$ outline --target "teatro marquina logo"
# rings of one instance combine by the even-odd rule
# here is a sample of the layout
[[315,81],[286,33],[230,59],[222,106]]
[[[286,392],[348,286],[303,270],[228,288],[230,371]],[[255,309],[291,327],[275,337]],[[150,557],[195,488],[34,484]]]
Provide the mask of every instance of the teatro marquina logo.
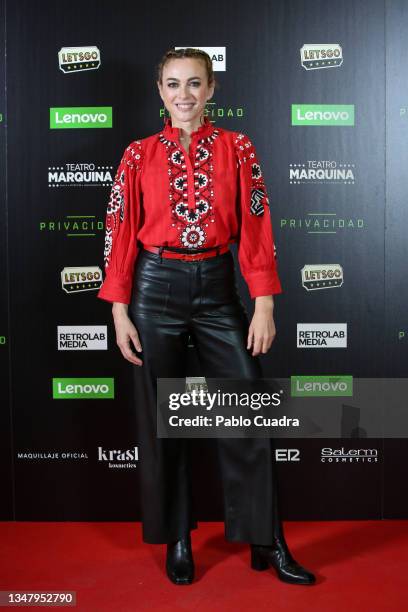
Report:
[[333,160],[307,160],[303,163],[289,163],[289,182],[291,185],[304,184],[338,184],[351,185],[355,183],[355,163],[340,162]]
[[58,350],[107,350],[107,325],[101,325],[73,326],[71,325],[57,325],[57,344]]
[[99,233],[104,233],[104,221],[101,219],[97,219],[95,215],[67,215],[61,219],[43,220],[39,221],[39,228],[42,233],[53,233],[64,232],[66,237],[95,237]]
[[61,277],[62,289],[67,293],[84,292],[82,291],[98,290],[101,286],[103,281],[102,272],[99,266],[78,266],[76,267],[64,267],[61,273]]
[[297,348],[347,348],[347,323],[297,323]]
[[343,62],[342,49],[339,44],[330,44],[327,43],[323,44],[305,44],[300,48],[301,64],[306,70],[311,70],[336,67],[341,66]]
[[212,61],[213,69],[215,71],[226,71],[226,47],[219,47],[221,46],[213,47],[202,47],[187,45],[186,47],[182,47],[178,46],[174,48],[176,50],[188,47],[187,46],[204,51],[209,55]]
[[324,104],[292,104],[291,108],[292,126],[354,126],[354,105]]
[[108,187],[112,186],[114,177],[114,167],[111,165],[100,165],[92,162],[90,163],[72,162],[61,165],[48,166],[48,186],[52,188],[77,187]]
[[112,128],[112,107],[50,107],[50,129],[62,129],[85,128]]
[[339,287],[343,284],[343,268],[338,264],[310,264],[304,266],[301,270],[302,285],[307,291],[311,291]]
[[365,222],[363,218],[349,217],[339,217],[335,212],[324,212],[320,213],[314,212],[309,212],[304,217],[280,218],[280,228],[283,230],[300,230],[310,234],[334,234],[345,231],[359,231],[363,230],[365,226]]
[[89,70],[95,70],[99,68],[101,64],[101,58],[99,49],[95,46],[80,46],[76,47],[62,47],[58,53],[59,67],[64,74],[71,74],[77,72]]

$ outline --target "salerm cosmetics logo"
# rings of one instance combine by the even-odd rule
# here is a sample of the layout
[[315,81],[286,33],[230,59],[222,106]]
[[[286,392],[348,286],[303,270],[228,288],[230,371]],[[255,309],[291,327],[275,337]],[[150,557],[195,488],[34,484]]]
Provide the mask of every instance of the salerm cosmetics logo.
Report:
[[107,326],[103,325],[83,326],[71,326],[57,325],[57,344],[58,350],[107,350]]
[[351,185],[355,183],[355,164],[340,162],[333,160],[308,160],[304,163],[289,163],[289,182],[291,185],[306,184],[340,184]]
[[[212,61],[212,66],[214,71],[226,71],[226,47],[219,47],[221,46],[213,47],[206,47],[189,46],[192,48],[201,50],[207,53],[210,57]],[[187,47],[175,47],[175,50],[181,49]]]
[[114,378],[52,378],[52,385],[53,399],[114,399]]
[[99,233],[104,233],[104,221],[101,219],[98,220],[95,215],[67,215],[60,220],[56,219],[50,220],[41,220],[39,223],[39,229],[41,233],[63,233],[67,238],[84,237],[94,237]]
[[305,217],[291,218],[280,218],[280,228],[284,230],[301,231],[310,234],[335,234],[339,232],[350,231],[360,231],[364,229],[364,219],[352,217],[340,217],[335,213],[320,213],[313,212],[307,213]]
[[347,348],[347,323],[297,323],[297,348]]
[[378,463],[379,452],[377,448],[350,448],[342,447],[338,448],[326,447],[321,449],[321,462],[328,463]]
[[81,163],[73,162],[64,164],[60,166],[48,166],[48,186],[52,188],[71,187],[111,187],[114,179],[114,167],[111,165],[100,165],[93,163]]
[[291,110],[292,126],[354,126],[354,105],[320,104],[291,104]]
[[85,266],[83,267],[64,267],[61,273],[61,279],[62,289],[67,293],[74,293],[93,290],[98,290],[101,286],[103,281],[101,268],[97,266]]
[[96,46],[82,46],[77,47],[62,47],[58,53],[59,68],[66,74],[70,74],[88,70],[95,70],[99,68],[101,64],[100,51]]
[[104,463],[110,468],[128,469],[131,468],[133,469],[137,467],[137,462],[139,459],[138,446],[133,446],[135,447],[126,450],[106,449],[102,447],[98,447],[98,462]]
[[291,376],[291,396],[298,397],[328,397],[349,396],[353,396],[353,377],[349,375],[341,375],[336,376],[330,375],[322,376]]
[[338,264],[312,264],[306,265],[301,269],[302,286],[308,291],[311,291],[339,287],[343,284],[343,268]]
[[0,346],[2,346],[6,345],[6,336],[2,335],[0,335]]
[[311,70],[337,67],[341,66],[343,62],[342,49],[339,44],[305,44],[300,48],[301,64],[306,70]]
[[94,128],[112,128],[112,107],[52,107],[50,110],[50,129]]

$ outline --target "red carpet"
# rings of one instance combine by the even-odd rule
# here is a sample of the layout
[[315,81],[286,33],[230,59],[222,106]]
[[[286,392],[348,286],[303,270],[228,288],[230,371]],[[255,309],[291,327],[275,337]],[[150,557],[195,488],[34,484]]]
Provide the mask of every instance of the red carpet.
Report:
[[[408,563],[408,522],[400,520],[380,521],[284,522],[286,540],[295,559],[316,574],[317,584],[310,586],[291,585],[281,582],[272,568],[260,573],[249,568],[249,547],[244,544],[225,542],[222,523],[199,523],[199,528],[191,533],[196,570],[196,580],[192,585],[176,586],[169,581],[164,571],[165,545],[142,544],[140,523],[0,522],[1,550],[0,575],[0,590],[76,591],[77,606],[58,608],[90,612],[130,612],[143,610],[210,611],[272,610],[276,612],[291,610],[299,612],[349,612],[401,610],[406,608],[406,586]],[[41,609],[37,605],[24,609]]]

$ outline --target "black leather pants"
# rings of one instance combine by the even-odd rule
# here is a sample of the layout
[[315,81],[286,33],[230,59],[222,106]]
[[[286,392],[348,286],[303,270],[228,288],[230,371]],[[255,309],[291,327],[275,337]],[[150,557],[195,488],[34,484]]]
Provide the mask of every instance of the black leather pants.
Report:
[[[201,367],[200,375],[206,377],[253,379],[262,378],[260,362],[246,347],[248,324],[247,314],[237,291],[233,258],[230,252],[200,261],[190,262],[167,258],[141,249],[135,264],[132,296],[128,312],[139,334],[142,346],[143,365],[133,367],[135,380],[141,493],[143,540],[149,543],[166,543],[178,539],[198,526],[192,510],[191,479],[188,439],[176,439],[156,438],[156,405],[157,377],[186,378],[187,344],[189,333],[194,340]],[[273,440],[269,438],[216,438],[223,489],[225,536],[226,540],[268,545],[273,544],[273,534],[280,535],[282,528],[278,510],[277,479]]]

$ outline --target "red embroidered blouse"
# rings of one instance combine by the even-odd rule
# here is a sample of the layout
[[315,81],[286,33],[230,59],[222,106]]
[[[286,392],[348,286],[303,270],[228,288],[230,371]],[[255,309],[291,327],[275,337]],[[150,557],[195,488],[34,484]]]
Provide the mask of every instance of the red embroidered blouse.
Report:
[[107,208],[104,257],[105,279],[96,297],[112,302],[130,303],[134,265],[141,245],[170,246],[193,248],[205,248],[237,242],[239,266],[252,298],[281,293],[268,197],[259,161],[254,146],[247,135],[214,126],[206,116],[204,123],[192,134],[188,154],[179,141],[179,128],[172,126],[170,118],[166,118],[162,131],[143,139],[131,142],[124,152],[113,183]]

